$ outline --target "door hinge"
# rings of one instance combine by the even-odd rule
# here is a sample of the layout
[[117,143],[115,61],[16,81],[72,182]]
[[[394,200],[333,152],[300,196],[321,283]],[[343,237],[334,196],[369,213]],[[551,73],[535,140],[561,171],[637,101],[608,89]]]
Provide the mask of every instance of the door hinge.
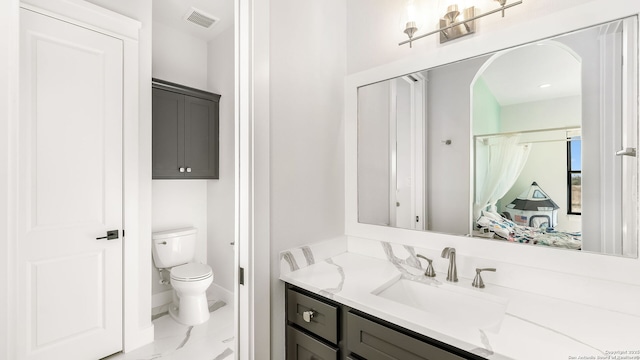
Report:
[[244,280],[244,268],[240,267],[239,269],[239,273],[238,275],[239,279],[239,283],[240,285],[244,285],[245,281]]

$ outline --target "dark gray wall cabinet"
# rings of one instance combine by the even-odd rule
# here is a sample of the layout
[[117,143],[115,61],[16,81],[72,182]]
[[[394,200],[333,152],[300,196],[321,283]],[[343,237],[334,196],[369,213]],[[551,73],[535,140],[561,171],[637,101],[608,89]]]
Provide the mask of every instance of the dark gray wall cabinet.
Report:
[[152,175],[153,179],[219,179],[219,105],[220,95],[191,88],[157,79],[153,79],[152,84]]
[[480,360],[484,358],[377,318],[294,286],[287,283],[285,296],[287,325],[286,340],[286,360],[325,360],[332,359],[343,360],[459,360],[463,359]]

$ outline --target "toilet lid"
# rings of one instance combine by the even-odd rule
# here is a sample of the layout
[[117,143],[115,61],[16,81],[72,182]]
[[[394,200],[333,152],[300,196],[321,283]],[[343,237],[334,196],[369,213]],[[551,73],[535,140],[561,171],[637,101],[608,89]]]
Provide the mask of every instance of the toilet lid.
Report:
[[177,266],[171,269],[170,274],[171,279],[182,281],[195,281],[204,279],[212,276],[212,270],[210,266],[205,264],[193,263]]

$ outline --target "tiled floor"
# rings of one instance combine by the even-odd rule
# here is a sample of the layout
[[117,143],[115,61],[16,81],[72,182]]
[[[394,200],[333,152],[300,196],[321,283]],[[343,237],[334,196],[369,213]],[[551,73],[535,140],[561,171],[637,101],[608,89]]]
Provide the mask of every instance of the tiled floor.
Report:
[[211,316],[207,323],[195,326],[187,326],[179,324],[168,315],[164,315],[153,320],[155,328],[155,338],[154,342],[134,351],[124,354],[116,354],[102,360],[163,360],[167,359],[176,360],[234,360],[235,336],[233,317],[233,306],[218,301],[210,306]]

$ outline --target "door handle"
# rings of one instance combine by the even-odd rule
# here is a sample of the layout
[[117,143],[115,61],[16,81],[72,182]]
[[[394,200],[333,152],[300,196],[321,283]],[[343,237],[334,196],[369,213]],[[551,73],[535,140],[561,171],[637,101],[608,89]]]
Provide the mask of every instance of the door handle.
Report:
[[185,172],[185,168],[184,167],[180,167],[179,170],[180,173],[184,173]]
[[636,157],[636,148],[626,148],[616,152],[616,156],[629,156]]
[[111,240],[118,239],[119,237],[119,231],[117,230],[109,230],[111,231],[107,231],[107,236],[101,237],[96,238],[96,240],[100,240],[104,239]]

